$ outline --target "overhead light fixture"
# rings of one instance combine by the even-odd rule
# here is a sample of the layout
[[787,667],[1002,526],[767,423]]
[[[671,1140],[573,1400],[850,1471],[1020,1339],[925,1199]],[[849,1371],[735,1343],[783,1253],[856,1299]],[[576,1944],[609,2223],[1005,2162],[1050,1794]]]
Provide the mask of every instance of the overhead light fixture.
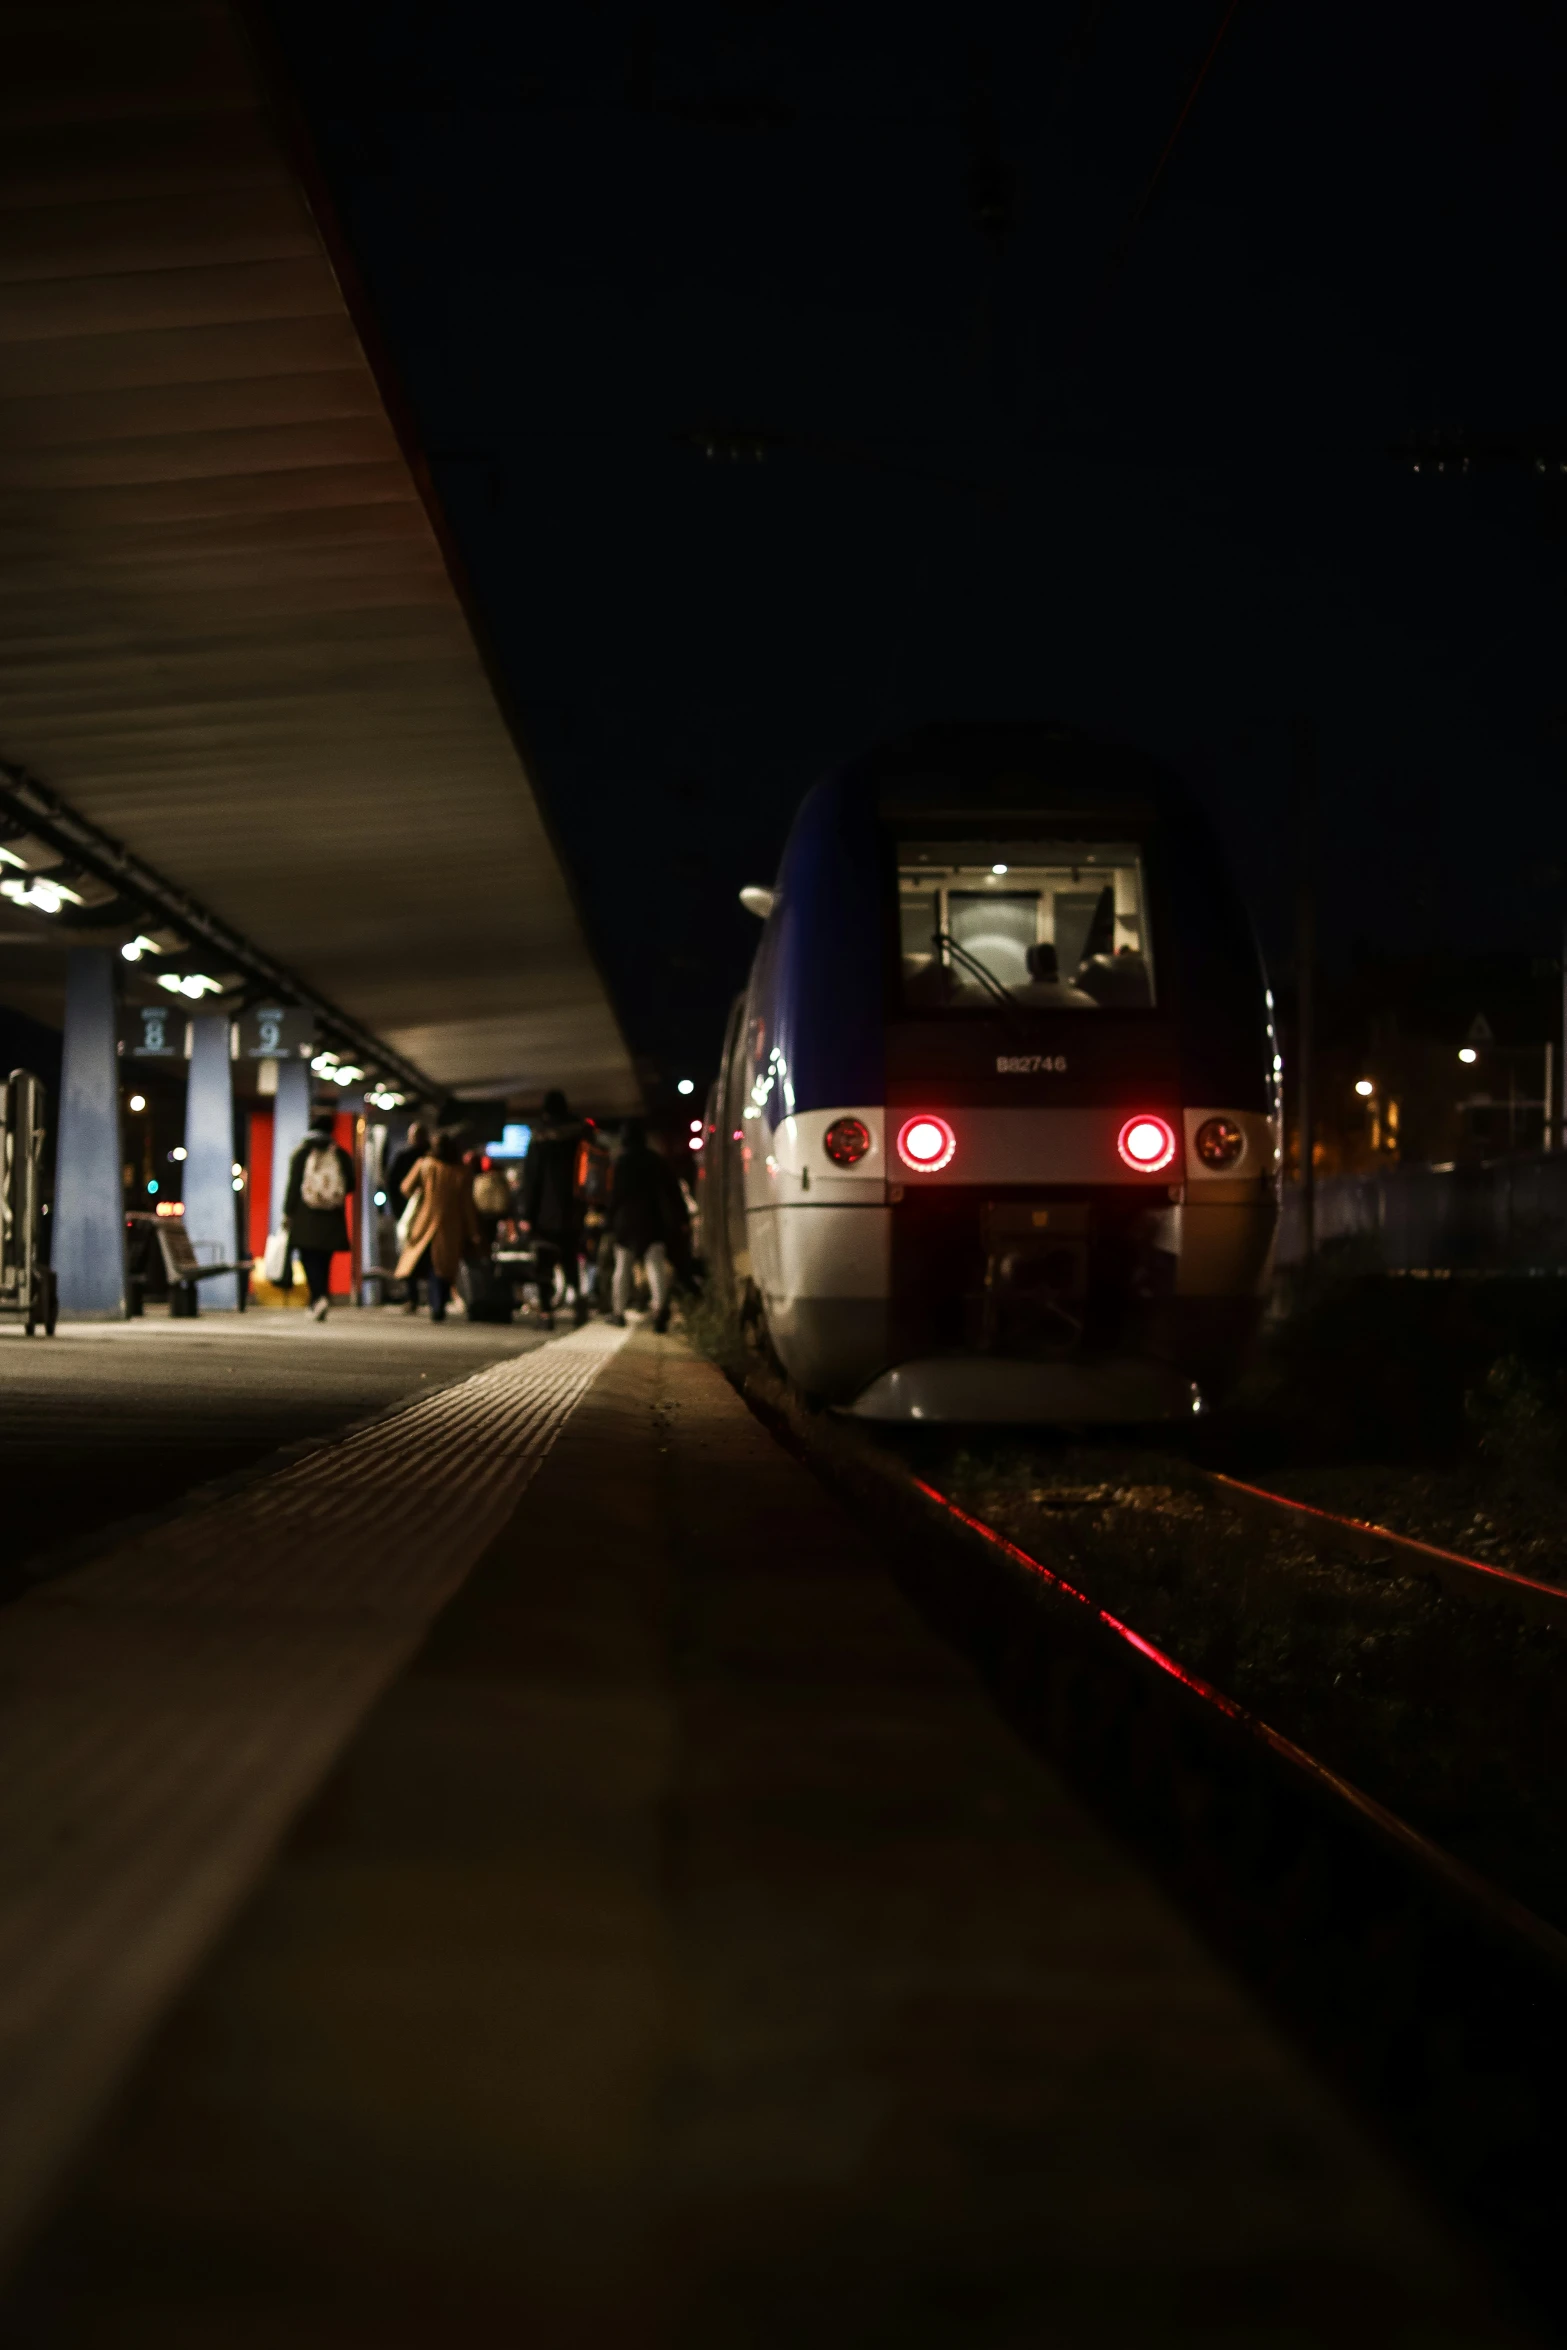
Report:
[[139,1113],[145,1111],[147,1105],[145,1097],[139,1093],[129,1096],[128,1107],[132,1113]]
[[1354,1090],[1357,1095],[1363,1098],[1370,1098],[1374,1093],[1375,1089],[1374,1082],[1365,1077],[1355,1082]]
[[1477,1062],[1478,1056],[1477,1051],[1471,1045],[1459,1049],[1458,1057],[1462,1065],[1471,1066]]
[[689,1096],[695,1091],[694,1082],[688,1078],[683,1078],[677,1082],[676,1091],[683,1096]]
[[80,905],[82,900],[79,894],[65,884],[50,881],[47,877],[40,876],[27,881],[8,878],[0,881],[0,894],[20,905],[50,915],[58,914],[64,904]]
[[223,991],[220,982],[206,974],[194,973],[180,975],[165,973],[158,976],[158,984],[169,992],[181,995],[190,1000],[199,1000],[209,993],[220,995]]
[[133,963],[138,962],[149,952],[154,953],[159,951],[156,941],[146,935],[139,935],[133,939],[123,944],[120,951],[123,959]]
[[338,1066],[338,1056],[330,1050],[323,1049],[312,1058],[310,1065],[312,1071],[322,1075],[330,1075]]

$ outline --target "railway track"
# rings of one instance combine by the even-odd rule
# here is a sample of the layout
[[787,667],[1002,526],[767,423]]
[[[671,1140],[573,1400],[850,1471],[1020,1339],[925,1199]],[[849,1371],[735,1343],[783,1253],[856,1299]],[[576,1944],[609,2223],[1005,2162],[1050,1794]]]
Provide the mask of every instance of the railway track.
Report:
[[[1231,1727],[1331,1801],[1350,1809],[1378,1839],[1411,1861],[1500,1929],[1523,1939],[1567,1979],[1567,1936],[1256,1714],[1194,1672],[995,1527],[966,1511],[934,1485],[915,1477],[914,1488],[941,1511],[1065,1601],[1089,1611],[1096,1623],[1146,1664],[1164,1674]],[[1344,1519],[1214,1474],[1214,1481],[1227,1497],[1238,1489],[1253,1503],[1326,1521],[1339,1537],[1346,1529],[1365,1536],[1373,1556],[1394,1544],[1401,1551],[1430,1555],[1466,1596],[1478,1589],[1489,1602],[1498,1596],[1488,1584],[1520,1585],[1529,1606],[1540,1593],[1559,1602],[1557,1620],[1567,1620],[1567,1594],[1452,1553],[1442,1552],[1358,1520]],[[1470,1585],[1459,1573],[1489,1578],[1487,1586]]]
[[[1044,1556],[856,1432],[813,1413],[770,1371],[757,1367],[738,1381],[753,1407],[862,1516],[915,1605],[978,1669],[1014,1726],[1116,1831],[1435,2198],[1567,2335],[1567,2289],[1559,2256],[1560,2212],[1567,2193],[1567,1934],[1327,1759],[1170,1651],[1057,1556]],[[1474,1559],[1211,1472],[1203,1482],[1222,1510],[1435,1582],[1443,1593],[1557,1626],[1567,1623],[1567,1593]]]

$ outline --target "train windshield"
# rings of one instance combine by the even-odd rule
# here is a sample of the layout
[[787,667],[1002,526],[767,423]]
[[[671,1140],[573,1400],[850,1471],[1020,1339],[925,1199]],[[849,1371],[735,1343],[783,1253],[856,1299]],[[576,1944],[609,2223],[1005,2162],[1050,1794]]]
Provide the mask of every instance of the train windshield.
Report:
[[1135,842],[941,841],[912,839],[898,841],[901,960],[905,1006],[920,1011],[994,1012],[1011,1004],[1038,1011],[1149,1008],[1156,1002],[1142,856]]

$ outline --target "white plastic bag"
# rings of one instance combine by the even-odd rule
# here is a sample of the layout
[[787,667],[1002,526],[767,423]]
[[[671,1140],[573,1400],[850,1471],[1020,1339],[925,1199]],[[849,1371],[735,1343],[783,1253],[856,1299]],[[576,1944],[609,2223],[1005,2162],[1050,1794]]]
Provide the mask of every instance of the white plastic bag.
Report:
[[289,1248],[287,1230],[280,1229],[269,1234],[264,1247],[262,1266],[263,1276],[270,1283],[281,1286],[284,1280]]

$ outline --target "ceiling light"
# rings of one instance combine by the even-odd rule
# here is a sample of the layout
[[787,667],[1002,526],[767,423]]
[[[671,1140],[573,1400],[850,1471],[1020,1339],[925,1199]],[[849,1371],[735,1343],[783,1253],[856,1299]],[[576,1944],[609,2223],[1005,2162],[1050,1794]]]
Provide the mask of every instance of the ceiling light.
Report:
[[688,1078],[683,1078],[677,1082],[676,1091],[683,1096],[689,1096],[695,1091],[694,1082]]
[[0,880],[0,894],[20,905],[51,915],[59,914],[63,904],[79,905],[82,901],[79,894],[62,883],[52,882],[42,876],[29,881],[10,879]]
[[199,1000],[208,993],[219,994],[223,991],[220,982],[206,974],[194,973],[180,975],[166,973],[158,976],[158,984],[170,992],[179,994],[190,1000]]
[[120,951],[123,959],[133,963],[138,962],[146,953],[159,951],[154,940],[144,935],[139,936],[123,944]]
[[1374,1093],[1375,1089],[1374,1082],[1368,1079],[1363,1078],[1355,1083],[1354,1090],[1357,1095],[1363,1098],[1370,1098]]
[[1478,1058],[1477,1052],[1473,1047],[1466,1046],[1459,1049],[1458,1058],[1463,1065],[1474,1065]]
[[135,1093],[129,1099],[128,1106],[131,1112],[138,1113],[146,1110],[146,1099],[141,1093]]

